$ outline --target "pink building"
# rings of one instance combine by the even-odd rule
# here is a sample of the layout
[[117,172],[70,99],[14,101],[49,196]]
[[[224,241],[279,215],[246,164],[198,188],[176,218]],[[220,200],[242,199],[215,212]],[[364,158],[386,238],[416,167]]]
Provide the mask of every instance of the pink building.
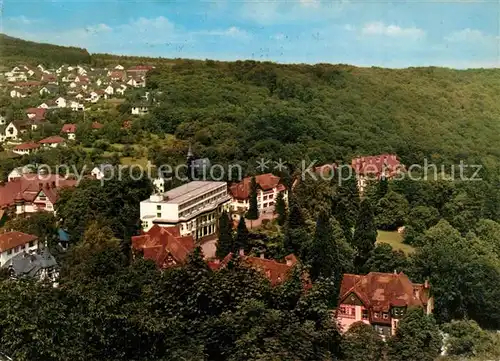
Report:
[[368,179],[379,179],[383,177],[389,179],[394,177],[405,168],[400,162],[397,156],[393,154],[381,154],[383,155],[360,157],[352,159],[351,165],[357,177],[359,191],[362,192],[366,186]]
[[372,272],[366,275],[345,274],[341,285],[339,304],[336,314],[340,327],[341,332],[347,331],[352,324],[360,321],[372,325],[377,332],[384,338],[393,335],[399,321],[409,307],[422,307],[428,315],[433,311],[433,300],[430,296],[430,287],[428,283],[420,284],[412,283],[404,273],[382,273]]

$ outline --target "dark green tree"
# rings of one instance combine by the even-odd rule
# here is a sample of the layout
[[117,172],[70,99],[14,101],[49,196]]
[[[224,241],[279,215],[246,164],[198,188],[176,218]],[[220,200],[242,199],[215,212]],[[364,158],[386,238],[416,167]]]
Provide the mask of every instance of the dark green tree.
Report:
[[410,262],[404,252],[399,250],[393,250],[392,246],[386,243],[380,243],[382,244],[377,244],[370,254],[370,256],[362,269],[363,273],[376,272],[391,273],[395,271],[400,272],[407,272],[410,266]]
[[362,322],[357,322],[349,327],[347,331],[343,336],[341,343],[341,350],[342,354],[341,359],[344,361],[379,361],[384,359],[385,355],[386,344],[385,343],[373,328],[373,327]]
[[372,207],[368,199],[364,199],[360,205],[358,219],[357,218],[353,239],[353,246],[356,252],[355,265],[358,270],[360,271],[370,256],[371,251],[374,249],[377,238],[377,229],[374,220],[374,216]]
[[289,210],[287,219],[285,223],[284,232],[284,248],[287,253],[293,253],[301,258],[305,258],[309,246],[310,238],[306,228],[306,223],[302,211],[294,196],[289,196]]
[[233,242],[234,244],[233,235],[233,231],[232,222],[227,212],[223,211],[219,219],[218,230],[218,236],[216,256],[220,259],[222,259],[230,253],[233,249]]
[[247,228],[245,219],[243,215],[241,215],[240,218],[237,228],[236,234],[233,245],[232,252],[237,254],[241,249],[245,250],[246,251],[248,250],[249,240],[249,232]]
[[406,199],[401,195],[393,191],[389,191],[376,203],[376,212],[375,221],[378,228],[385,230],[395,230],[399,227],[404,225],[409,211],[409,205]]
[[277,221],[280,226],[282,226],[285,224],[287,216],[287,212],[286,203],[282,192],[279,192],[277,197],[276,199],[275,208],[275,212],[277,215]]
[[259,218],[258,202],[257,198],[258,186],[255,176],[251,178],[250,194],[249,203],[249,208],[245,217],[251,220],[255,220]]
[[414,308],[407,311],[405,315],[399,323],[394,336],[389,339],[388,344],[388,357],[389,361],[433,361],[438,357],[440,352],[442,339],[438,328],[434,319],[431,315],[425,315],[423,309],[419,308]]

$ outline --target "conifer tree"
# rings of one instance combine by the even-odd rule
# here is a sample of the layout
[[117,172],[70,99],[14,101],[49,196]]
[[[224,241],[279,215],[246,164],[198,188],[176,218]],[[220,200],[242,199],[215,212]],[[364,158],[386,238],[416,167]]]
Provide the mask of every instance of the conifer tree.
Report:
[[289,197],[289,210],[287,219],[285,223],[284,236],[284,247],[287,252],[295,254],[302,258],[305,256],[309,241],[309,236],[306,230],[305,220],[300,207],[294,197]]
[[361,269],[369,257],[372,250],[374,249],[377,237],[377,230],[374,219],[374,213],[370,202],[368,199],[364,199],[361,203],[353,237],[353,246],[356,252],[355,265],[358,271]]
[[258,188],[255,176],[251,178],[251,187],[250,191],[249,208],[246,217],[251,220],[255,220],[259,218],[259,214],[257,196],[257,188]]
[[319,216],[316,225],[315,234],[311,245],[309,261],[311,268],[310,274],[312,279],[315,280],[320,277],[327,278],[339,276],[336,271],[337,266],[340,264],[336,254],[335,245],[333,241],[333,232],[332,225],[330,221],[330,215],[326,212],[322,212]]
[[249,233],[248,228],[247,230],[245,219],[243,215],[241,215],[237,228],[237,231],[236,236],[234,240],[232,252],[236,254],[238,253],[240,249],[248,250]]
[[230,253],[233,248],[234,239],[233,238],[232,222],[227,212],[223,211],[219,219],[218,230],[218,237],[216,254],[217,258],[222,259],[228,254]]
[[286,221],[287,213],[286,205],[283,194],[282,192],[279,192],[277,197],[276,200],[275,208],[275,212],[278,216],[277,221],[280,226],[284,225]]

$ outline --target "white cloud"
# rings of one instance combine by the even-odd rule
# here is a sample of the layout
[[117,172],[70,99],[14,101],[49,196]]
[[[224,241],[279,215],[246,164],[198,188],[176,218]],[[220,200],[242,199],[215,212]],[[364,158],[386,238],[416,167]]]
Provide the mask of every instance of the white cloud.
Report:
[[9,19],[7,20],[14,23],[25,25],[29,25],[32,24],[37,21],[36,20],[30,19],[23,15],[20,16],[7,18]]
[[108,32],[112,31],[112,28],[105,24],[101,23],[96,25],[90,26],[85,27],[84,30],[89,33],[95,33],[93,34],[99,33]]
[[467,28],[462,30],[454,32],[445,37],[444,39],[449,42],[481,42],[495,39],[494,36],[487,35],[476,29]]
[[305,7],[311,7],[316,8],[320,6],[320,0],[299,0],[300,4]]
[[214,36],[222,36],[241,39],[247,39],[251,38],[251,34],[244,30],[234,26],[224,30],[211,30],[198,32],[197,34],[201,35]]
[[425,32],[421,29],[415,27],[403,28],[399,26],[395,25],[387,25],[382,22],[374,22],[365,24],[361,31],[363,35],[380,35],[392,37],[396,37],[413,38],[417,39],[425,36]]

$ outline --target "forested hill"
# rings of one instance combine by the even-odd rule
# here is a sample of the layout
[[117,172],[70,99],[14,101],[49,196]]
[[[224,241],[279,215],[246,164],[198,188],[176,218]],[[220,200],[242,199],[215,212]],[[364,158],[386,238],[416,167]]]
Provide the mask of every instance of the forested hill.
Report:
[[345,65],[278,65],[270,62],[192,62],[159,68],[149,74],[148,86],[161,91],[161,106],[153,111],[153,124],[184,139],[193,138],[204,153],[215,158],[232,157],[242,159],[257,157],[283,158],[296,162],[305,156],[322,161],[342,160],[349,161],[351,156],[394,152],[401,156],[407,164],[415,162],[422,163],[424,157],[437,163],[455,163],[462,159],[494,163],[500,160],[500,70],[454,70],[442,68],[412,68],[400,70],[377,68],[361,68]]
[[90,54],[84,49],[64,47],[35,43],[0,35],[0,63],[5,65],[25,61],[32,64],[90,63],[97,67],[116,64],[127,66],[152,63],[158,67],[148,75],[148,88],[156,90],[158,105],[142,123],[148,130],[158,133],[175,133],[179,138],[193,141],[197,152],[219,160],[250,160],[266,156],[272,159],[280,156],[293,163],[306,157],[320,161],[344,160],[349,161],[352,156],[392,152],[398,153],[405,163],[422,163],[424,158],[437,163],[457,163],[461,158],[471,162],[479,161],[495,165],[500,162],[500,69],[455,70],[435,67],[401,69],[363,68],[346,65],[286,65],[267,62],[244,61],[228,62],[120,56],[105,54]]
[[0,34],[0,65],[9,66],[23,64],[37,65],[41,63],[47,66],[55,66],[65,64],[73,65],[76,64],[85,64],[90,63],[91,57],[86,49],[74,47],[68,47],[32,42],[8,36],[4,34]]

